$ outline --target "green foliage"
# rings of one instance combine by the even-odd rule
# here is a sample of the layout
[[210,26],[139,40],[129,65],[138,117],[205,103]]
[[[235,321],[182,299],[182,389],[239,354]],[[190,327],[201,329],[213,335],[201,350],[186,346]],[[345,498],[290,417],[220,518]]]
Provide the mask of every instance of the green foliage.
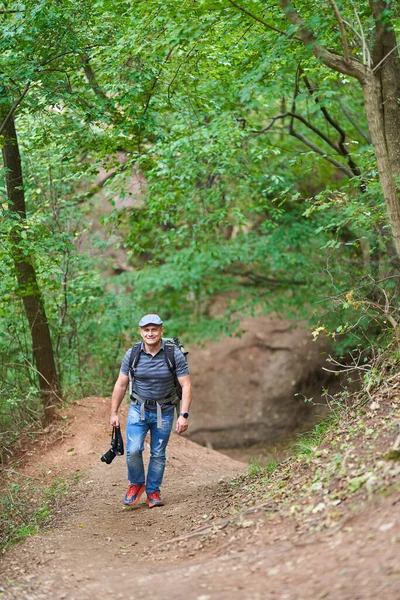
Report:
[[297,434],[296,439],[291,445],[291,448],[294,456],[304,459],[304,458],[312,456],[317,450],[326,437],[328,432],[336,427],[340,419],[337,412],[331,412],[319,422],[308,432]]
[[271,458],[266,465],[261,463],[260,459],[255,459],[250,462],[248,469],[248,474],[250,477],[254,477],[258,478],[267,477],[273,473],[279,466],[280,462],[275,458],[271,457]]
[[62,500],[68,493],[75,482],[79,480],[80,474],[69,480],[59,476],[43,487],[43,482],[21,476],[13,470],[8,470],[8,475],[2,483],[2,488],[0,498],[0,551],[15,543],[20,542],[28,536],[34,535],[49,522],[54,508],[59,507]]
[[[26,222],[11,216],[3,183],[0,187],[0,362],[3,375],[0,392],[1,430],[12,436],[27,422],[36,422],[42,414],[29,333],[11,259],[10,236],[17,229],[21,237],[21,250],[35,266],[50,325],[56,359],[66,400],[87,394],[108,394],[124,351],[136,336],[135,325],[144,311],[160,311],[168,324],[168,334],[176,334],[191,342],[238,332],[241,315],[268,312],[306,322],[333,338],[339,353],[357,345],[386,344],[397,316],[397,279],[387,217],[368,135],[361,88],[341,74],[328,70],[296,39],[282,12],[257,1],[243,0],[242,11],[225,0],[117,3],[104,0],[76,5],[71,2],[8,2],[11,12],[1,15],[4,34],[1,43],[2,113],[17,102],[16,121],[23,160],[24,184],[28,213]],[[342,52],[335,14],[300,0],[297,7],[323,43],[334,52]],[[351,52],[359,57],[358,22],[352,6],[342,1],[339,7],[349,25]],[[373,22],[368,2],[362,2],[356,7],[366,32],[372,32]],[[113,262],[114,250],[123,254],[123,268]],[[397,29],[397,13],[389,16]],[[270,30],[250,14],[273,26]],[[313,152],[304,138],[320,150]],[[214,309],[222,298],[224,309]]]

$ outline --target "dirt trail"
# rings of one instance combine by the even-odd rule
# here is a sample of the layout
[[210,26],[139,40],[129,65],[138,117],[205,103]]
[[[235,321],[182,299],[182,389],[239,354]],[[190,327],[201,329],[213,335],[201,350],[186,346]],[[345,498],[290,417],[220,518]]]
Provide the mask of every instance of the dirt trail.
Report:
[[[122,500],[126,486],[125,460],[118,458],[109,466],[100,463],[99,456],[108,448],[108,402],[101,399],[88,399],[64,412],[70,425],[62,440],[44,453],[38,452],[29,458],[26,467],[27,471],[46,469],[55,472],[85,470],[69,502],[51,528],[15,547],[4,556],[0,573],[0,597],[4,600],[80,600],[132,598],[139,600],[154,596],[182,600],[222,600],[234,598],[254,600],[311,600],[322,598],[341,600],[372,599],[398,600],[400,596],[400,542],[399,491],[387,497],[373,498],[327,533],[302,531],[295,520],[284,517],[264,498],[256,502],[263,507],[251,506],[252,488],[227,483],[229,479],[244,470],[245,466],[219,453],[199,446],[174,434],[171,440],[163,494],[167,505],[149,510],[145,504],[132,508],[123,507]],[[247,512],[243,514],[232,512],[232,504],[246,498]]]

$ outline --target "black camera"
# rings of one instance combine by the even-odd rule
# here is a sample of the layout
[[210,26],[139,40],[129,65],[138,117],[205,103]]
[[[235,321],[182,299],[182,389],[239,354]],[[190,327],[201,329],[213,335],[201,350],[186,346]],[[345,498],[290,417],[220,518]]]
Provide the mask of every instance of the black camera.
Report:
[[124,454],[124,446],[121,431],[119,426],[113,428],[111,440],[111,448],[101,457],[101,461],[107,464],[111,464],[116,456],[120,456]]
[[116,456],[115,452],[114,452],[113,448],[111,448],[102,456],[101,457],[101,461],[106,463],[107,464],[111,464],[111,463],[114,459]]

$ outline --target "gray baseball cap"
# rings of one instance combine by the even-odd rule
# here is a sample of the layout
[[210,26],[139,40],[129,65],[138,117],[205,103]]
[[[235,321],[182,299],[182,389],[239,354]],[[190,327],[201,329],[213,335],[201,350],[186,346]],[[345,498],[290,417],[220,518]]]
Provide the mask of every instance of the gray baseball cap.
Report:
[[162,325],[163,323],[162,319],[156,314],[146,314],[139,322],[139,327],[143,327],[149,325],[149,324]]

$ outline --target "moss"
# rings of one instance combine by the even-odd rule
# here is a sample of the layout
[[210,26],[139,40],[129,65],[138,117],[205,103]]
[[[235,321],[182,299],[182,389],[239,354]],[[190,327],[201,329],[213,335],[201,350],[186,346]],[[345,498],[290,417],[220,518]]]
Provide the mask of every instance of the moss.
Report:
[[386,460],[391,460],[395,461],[400,460],[400,449],[396,450],[391,449],[391,450],[388,451],[385,456]]

